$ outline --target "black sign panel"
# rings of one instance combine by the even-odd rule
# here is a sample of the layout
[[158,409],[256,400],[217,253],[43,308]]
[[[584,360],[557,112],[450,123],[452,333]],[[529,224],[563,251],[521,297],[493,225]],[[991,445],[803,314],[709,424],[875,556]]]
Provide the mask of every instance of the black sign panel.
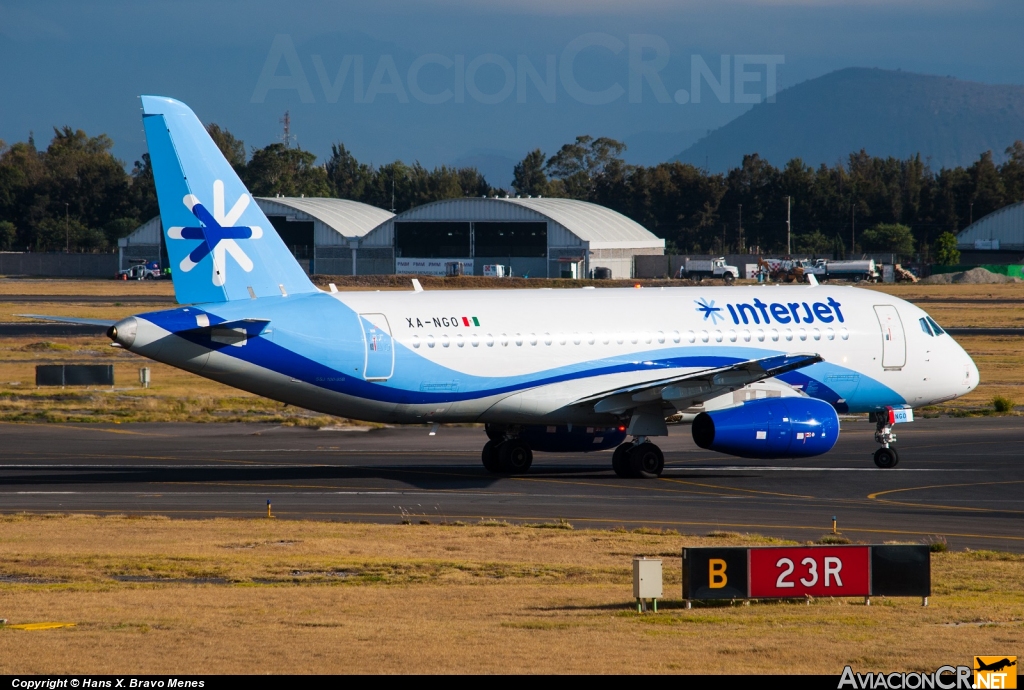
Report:
[[683,598],[696,600],[747,598],[748,592],[747,563],[747,548],[683,548]]
[[872,545],[871,557],[872,594],[880,596],[931,596],[930,577],[930,547],[926,545]]
[[36,386],[114,386],[114,365],[36,365]]

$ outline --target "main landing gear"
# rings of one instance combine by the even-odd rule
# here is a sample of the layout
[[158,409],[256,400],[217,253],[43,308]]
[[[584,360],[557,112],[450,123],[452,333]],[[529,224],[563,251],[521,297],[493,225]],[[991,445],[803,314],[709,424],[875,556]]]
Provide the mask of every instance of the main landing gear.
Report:
[[624,443],[617,447],[613,454],[612,465],[613,469],[618,476],[625,478],[655,478],[661,475],[664,467],[664,456],[659,447],[648,441],[647,437],[637,436],[634,441]]
[[485,468],[492,473],[515,474],[522,474],[527,472],[532,464],[533,454],[529,445],[524,441],[515,437],[513,429],[494,426],[489,424],[484,426],[489,439],[482,450],[482,461]]
[[887,415],[878,413],[876,422],[875,441],[883,445],[874,454],[874,462],[876,466],[883,469],[887,469],[895,467],[899,461],[899,455],[897,450],[893,445],[897,440],[894,434]]

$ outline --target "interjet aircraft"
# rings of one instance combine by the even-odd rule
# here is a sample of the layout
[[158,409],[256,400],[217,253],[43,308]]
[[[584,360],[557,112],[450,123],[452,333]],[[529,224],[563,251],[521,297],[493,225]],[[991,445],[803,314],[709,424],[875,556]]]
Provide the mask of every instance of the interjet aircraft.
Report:
[[668,435],[666,417],[691,422],[693,439],[700,448],[746,458],[771,459],[814,457],[832,450],[840,432],[839,413],[870,413],[876,423],[874,463],[888,469],[899,463],[893,424],[913,421],[913,408],[961,397],[979,385],[978,370],[969,356],[928,314],[910,303],[875,291],[827,285],[607,289],[423,291],[415,280],[409,291],[336,292],[318,289],[308,278],[190,108],[170,97],[142,96],[143,115],[178,308],[135,315],[112,324],[108,332],[114,346],[277,401],[340,417],[396,424],[483,423],[487,434],[481,461],[488,472],[514,474],[528,471],[535,452],[594,452],[613,448],[611,467],[621,477],[657,478],[664,466],[664,455],[652,439]]

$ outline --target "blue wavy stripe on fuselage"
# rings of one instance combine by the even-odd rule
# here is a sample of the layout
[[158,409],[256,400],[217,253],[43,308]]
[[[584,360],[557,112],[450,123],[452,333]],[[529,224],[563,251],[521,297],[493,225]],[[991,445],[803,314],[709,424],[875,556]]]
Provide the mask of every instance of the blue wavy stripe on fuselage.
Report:
[[[517,392],[536,387],[611,374],[649,372],[655,377],[674,369],[709,369],[785,353],[781,351],[739,346],[683,346],[623,354],[515,376],[488,377],[469,374],[437,364],[395,341],[395,375],[386,381],[369,382],[337,368],[353,361],[362,362],[364,342],[355,339],[359,316],[337,301],[323,294],[318,306],[341,315],[333,320],[319,313],[320,323],[351,321],[350,339],[307,338],[299,328],[312,320],[300,317],[283,302],[269,312],[275,339],[281,338],[289,346],[261,337],[250,338],[243,348],[212,342],[208,332],[196,327],[196,315],[205,314],[212,326],[241,317],[218,305],[219,315],[196,306],[140,315],[160,327],[190,341],[226,355],[324,389],[382,403],[412,404],[449,403]],[[876,408],[875,401],[891,405],[903,402],[898,393],[874,380],[837,365],[822,363],[778,377],[845,412]],[[852,385],[825,384],[828,378],[853,380]],[[424,384],[445,384],[445,390],[420,390]]]

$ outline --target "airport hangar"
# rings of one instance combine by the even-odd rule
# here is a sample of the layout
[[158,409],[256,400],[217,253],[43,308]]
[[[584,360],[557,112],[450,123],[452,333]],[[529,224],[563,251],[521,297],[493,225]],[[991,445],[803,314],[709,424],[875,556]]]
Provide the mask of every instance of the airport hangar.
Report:
[[961,264],[992,264],[1021,264],[1024,257],[1024,200],[1001,208],[972,223],[957,235],[957,246],[961,253]]
[[[397,215],[361,202],[328,198],[258,197],[254,198],[307,272],[332,275],[419,274],[444,275],[449,264],[460,263],[465,274],[482,275],[486,265],[504,265],[516,276],[543,277],[590,277],[596,272],[604,277],[631,278],[635,255],[663,255],[665,242],[622,214],[595,204],[570,199],[501,197],[459,198],[428,203]],[[168,265],[159,216],[119,241],[119,259],[122,270],[137,261],[158,261],[162,267]]]

